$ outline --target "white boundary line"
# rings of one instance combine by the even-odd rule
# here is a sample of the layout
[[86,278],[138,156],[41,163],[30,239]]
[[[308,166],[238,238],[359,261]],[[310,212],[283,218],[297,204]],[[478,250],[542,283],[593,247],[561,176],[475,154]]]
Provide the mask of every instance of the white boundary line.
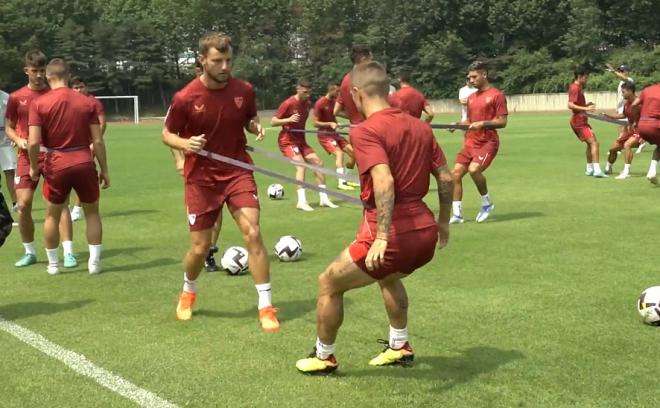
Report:
[[77,373],[92,379],[104,387],[128,399],[145,408],[179,408],[177,405],[165,400],[150,392],[137,386],[121,377],[95,365],[83,355],[65,349],[32,331],[7,320],[0,316],[0,329],[47,355],[60,361]]

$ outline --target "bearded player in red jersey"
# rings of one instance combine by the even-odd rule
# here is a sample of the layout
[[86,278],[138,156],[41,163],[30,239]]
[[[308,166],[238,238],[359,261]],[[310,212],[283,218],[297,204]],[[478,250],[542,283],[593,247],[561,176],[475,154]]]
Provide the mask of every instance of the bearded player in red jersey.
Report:
[[[364,116],[360,113],[352,99],[351,92],[351,72],[344,75],[344,77],[341,83],[339,93],[335,104],[334,111],[335,116],[343,117],[348,119],[352,125],[358,124],[364,120]],[[352,47],[350,58],[354,68],[359,64],[371,61],[373,57],[370,47],[363,44],[357,44]]]
[[[351,74],[353,99],[357,108],[367,119],[350,133],[361,180],[361,196],[365,209],[357,237],[319,277],[319,292],[317,306],[317,339],[315,348],[308,358],[299,360],[296,364],[298,370],[307,374],[323,374],[335,371],[338,365],[335,355],[335,341],[343,319],[343,296],[346,291],[376,283],[380,286],[389,322],[389,340],[384,351],[368,363],[374,366],[413,363],[414,353],[409,341],[407,325],[408,297],[401,280],[432,260],[436,250],[447,245],[449,233],[448,224],[451,207],[452,177],[446,166],[446,161],[429,125],[387,104],[389,79],[382,65],[374,61],[356,66]],[[440,212],[437,219],[422,200],[428,192],[431,173],[437,178]]]
[[199,56],[204,72],[175,95],[168,112],[163,133],[163,142],[170,147],[185,151],[184,177],[185,183],[185,196],[191,240],[191,247],[184,259],[184,284],[176,310],[176,317],[180,320],[190,320],[197,292],[197,280],[211,245],[212,229],[224,204],[228,205],[231,214],[239,228],[246,244],[249,256],[249,267],[258,295],[258,315],[263,331],[274,332],[280,328],[276,310],[271,303],[271,288],[268,257],[260,230],[260,209],[257,194],[257,188],[252,172],[196,154],[204,150],[248,163],[252,161],[246,150],[245,130],[257,136],[257,140],[263,139],[265,132],[259,123],[253,86],[247,82],[232,77],[233,48],[230,37],[222,33],[212,32],[201,37],[199,44]]
[[641,110],[638,125],[638,129],[641,137],[647,142],[656,146],[650,166],[646,176],[649,181],[654,184],[658,185],[657,172],[657,165],[660,158],[660,84],[654,84],[644,89],[632,104],[633,107],[641,106]]
[[[314,105],[314,126],[319,129],[318,138],[319,143],[327,153],[335,156],[336,171],[340,174],[346,174],[346,170],[344,167],[344,152],[349,157],[346,166],[349,169],[354,168],[355,163],[353,150],[348,141],[336,132],[338,125],[334,112],[334,108],[339,87],[335,84],[330,84],[327,89],[327,93],[319,98]],[[338,189],[343,190],[352,190],[355,188],[345,180],[338,179]]]
[[568,93],[569,100],[568,107],[572,112],[570,125],[578,139],[586,144],[586,175],[601,178],[608,177],[601,169],[599,163],[599,143],[594,132],[588,122],[588,118],[585,112],[593,112],[596,108],[595,104],[591,103],[587,103],[583,91],[584,87],[587,83],[589,74],[586,68],[578,68],[574,73],[574,82],[570,85]]
[[[17,199],[19,229],[25,253],[15,264],[16,267],[25,267],[37,263],[36,251],[34,243],[35,228],[32,216],[32,205],[35,191],[38,185],[38,180],[31,179],[29,174],[30,166],[29,157],[27,149],[29,108],[33,100],[47,93],[49,89],[46,79],[46,56],[40,51],[34,50],[26,53],[24,71],[28,78],[28,84],[10,95],[6,113],[6,134],[18,148],[18,156],[16,174],[14,179]],[[73,228],[70,213],[68,207],[62,210],[59,225],[64,255],[64,268],[71,268],[79,265],[73,253]]]
[[[101,273],[102,226],[99,210],[99,182],[104,189],[110,186],[105,148],[95,108],[89,98],[68,88],[69,72],[67,64],[62,59],[52,59],[45,69],[51,91],[32,102],[29,114],[29,136],[28,145],[30,165],[29,173],[32,180],[38,181],[42,170],[44,175],[43,195],[46,202],[46,214],[44,224],[44,237],[48,263],[47,272],[52,275],[59,273],[59,263],[57,251],[59,244],[58,224],[63,210],[67,207],[68,196],[73,189],[81,200],[85,215],[89,250],[88,270],[90,274]],[[92,152],[89,147],[91,141],[100,169],[98,176],[94,165]],[[44,156],[40,158],[40,145],[46,149]]]
[[400,108],[403,111],[417,118],[421,118],[423,113],[426,115],[424,120],[428,123],[432,122],[434,115],[433,110],[423,93],[415,88],[411,84],[410,73],[405,71],[398,74],[398,78],[401,88],[388,97],[391,106]]
[[638,106],[633,107],[632,104],[636,98],[635,91],[636,86],[634,82],[623,82],[621,85],[621,91],[624,101],[622,112],[615,115],[603,114],[603,115],[612,119],[628,119],[628,125],[621,127],[622,131],[614,142],[609,151],[605,174],[612,174],[614,164],[617,159],[618,154],[622,149],[624,152],[624,159],[625,163],[623,169],[616,179],[625,179],[630,177],[630,173],[631,163],[634,156],[633,148],[639,147],[642,140],[637,129],[635,127],[639,119],[640,110]]
[[[296,93],[281,103],[277,111],[271,120],[271,126],[282,126],[278,139],[279,148],[283,155],[290,159],[319,166],[324,165],[312,147],[307,144],[304,132],[310,109],[310,94],[311,84],[305,80],[300,80],[296,87]],[[313,211],[306,198],[305,189],[300,185],[297,190],[297,203],[296,208],[305,211]],[[321,207],[337,208],[338,206],[333,203],[325,192],[319,192],[319,202]],[[321,188],[326,188],[324,173],[315,172],[316,183]],[[296,180],[305,182],[305,167],[296,167]]]
[[461,123],[469,126],[465,136],[463,149],[458,153],[453,171],[454,190],[453,197],[451,223],[463,223],[462,206],[463,189],[462,178],[469,172],[481,196],[482,206],[476,217],[476,222],[480,223],[486,220],[495,207],[490,197],[484,172],[491,165],[499,150],[499,137],[496,129],[506,127],[508,114],[506,100],[503,93],[491,85],[488,79],[488,69],[485,63],[477,61],[468,66],[468,80],[478,90],[468,97],[467,106],[467,121]]

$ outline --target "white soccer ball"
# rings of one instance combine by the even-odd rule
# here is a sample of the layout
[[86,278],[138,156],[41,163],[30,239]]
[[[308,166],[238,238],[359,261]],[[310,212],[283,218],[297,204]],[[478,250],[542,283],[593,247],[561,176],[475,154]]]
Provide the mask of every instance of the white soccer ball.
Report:
[[637,306],[638,307],[638,311],[644,323],[655,326],[660,326],[660,286],[654,286],[643,291],[639,298]]
[[276,244],[274,249],[276,254],[281,261],[286,262],[290,262],[298,260],[302,256],[303,250],[301,242],[296,238],[292,236],[287,235],[280,238]]
[[272,184],[268,187],[267,191],[268,197],[273,200],[278,200],[284,197],[284,187],[280,184]]
[[245,273],[248,269],[248,253],[246,249],[238,246],[234,246],[227,249],[224,253],[221,259],[221,264],[222,268],[226,270],[230,275],[239,275]]

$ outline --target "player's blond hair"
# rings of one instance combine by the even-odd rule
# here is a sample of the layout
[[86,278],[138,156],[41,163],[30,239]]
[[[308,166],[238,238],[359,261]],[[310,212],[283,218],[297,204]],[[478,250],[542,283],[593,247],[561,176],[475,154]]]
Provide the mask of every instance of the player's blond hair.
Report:
[[386,71],[383,65],[376,61],[371,61],[357,65],[351,72],[351,86],[361,89],[368,97],[378,96],[384,98],[388,97],[390,81]]
[[55,77],[61,79],[66,79],[69,74],[69,67],[67,63],[63,59],[59,58],[51,59],[46,67],[46,75],[50,77]]
[[199,41],[199,54],[206,56],[208,52],[211,48],[216,48],[219,52],[224,53],[229,52],[233,48],[232,43],[231,37],[226,34],[222,32],[208,32],[201,37]]

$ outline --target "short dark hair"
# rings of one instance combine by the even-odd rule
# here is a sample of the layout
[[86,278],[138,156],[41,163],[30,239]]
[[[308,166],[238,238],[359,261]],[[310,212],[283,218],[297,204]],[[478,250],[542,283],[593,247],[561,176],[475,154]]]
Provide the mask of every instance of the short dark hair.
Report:
[[400,82],[410,83],[411,77],[411,72],[409,71],[400,71],[398,75],[398,78]]
[[634,92],[636,91],[636,87],[634,82],[630,81],[623,81],[622,85],[621,83],[621,88],[624,89]]
[[228,52],[232,47],[232,43],[231,38],[226,34],[222,32],[217,32],[214,31],[205,33],[199,41],[199,54],[206,56],[208,52],[211,48],[216,48],[219,52],[224,53]]
[[70,82],[72,87],[74,86],[81,85],[81,84],[86,86],[86,81],[84,80],[79,76],[75,76],[71,78]]
[[305,88],[311,88],[312,86],[311,82],[306,79],[301,78],[301,79],[298,80],[297,85],[297,86]]
[[358,65],[351,71],[351,86],[360,88],[369,96],[379,96],[385,99],[389,93],[389,87],[390,83],[389,78],[383,65],[376,61],[370,61]]
[[589,73],[588,67],[582,66],[577,68],[574,71],[574,78],[576,79],[580,76],[588,75]]
[[487,75],[488,71],[488,66],[485,62],[477,60],[477,61],[472,62],[468,67],[468,72],[473,71],[484,71]]
[[351,62],[354,64],[363,62],[364,59],[371,57],[372,53],[371,49],[368,45],[364,44],[353,44],[351,51]]
[[62,79],[66,79],[69,73],[69,67],[67,63],[63,59],[59,58],[51,59],[46,67],[46,72],[47,76],[53,76]]
[[329,92],[331,91],[339,88],[339,85],[334,83],[332,83],[327,86],[327,92]]
[[40,68],[45,67],[47,63],[47,59],[45,55],[42,51],[38,50],[32,50],[25,53],[24,60],[25,66],[28,66]]
[[203,66],[198,58],[195,58],[195,60],[194,67],[196,68],[203,69]]

